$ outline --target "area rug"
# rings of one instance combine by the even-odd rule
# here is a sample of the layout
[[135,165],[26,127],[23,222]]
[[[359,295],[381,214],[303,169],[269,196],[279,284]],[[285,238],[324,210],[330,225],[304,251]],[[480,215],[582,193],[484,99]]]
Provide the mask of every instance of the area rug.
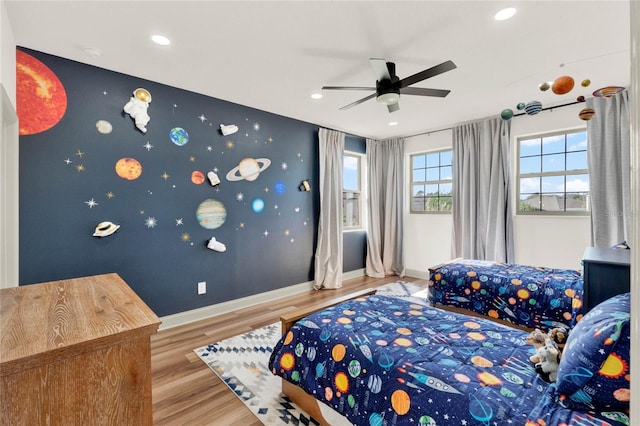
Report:
[[[281,326],[279,322],[193,350],[196,354],[240,399],[264,425],[320,425],[317,421],[305,413],[281,393],[281,380],[270,372],[268,368],[269,357],[281,334]],[[423,288],[403,281],[397,281],[381,287],[376,293],[411,299],[413,302],[426,303],[426,295]],[[343,418],[337,419],[331,415],[331,424],[350,424]]]

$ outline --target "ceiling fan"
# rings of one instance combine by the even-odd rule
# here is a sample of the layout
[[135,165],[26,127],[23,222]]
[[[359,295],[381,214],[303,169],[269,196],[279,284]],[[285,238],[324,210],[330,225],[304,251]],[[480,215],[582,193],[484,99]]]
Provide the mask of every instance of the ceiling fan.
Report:
[[371,58],[370,63],[376,78],[376,87],[323,86],[322,90],[371,90],[376,92],[345,106],[341,107],[340,110],[346,110],[375,97],[378,102],[386,104],[390,113],[399,110],[398,102],[401,94],[412,95],[438,97],[446,97],[451,90],[410,87],[409,86],[424,80],[438,75],[456,68],[456,65],[450,60],[402,79],[397,76],[395,71],[396,65],[392,62],[388,62],[383,59]]

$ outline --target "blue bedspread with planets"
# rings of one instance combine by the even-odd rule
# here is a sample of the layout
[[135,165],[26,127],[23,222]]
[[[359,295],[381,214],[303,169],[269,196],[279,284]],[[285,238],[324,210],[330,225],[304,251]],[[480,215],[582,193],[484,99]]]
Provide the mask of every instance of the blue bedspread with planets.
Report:
[[539,425],[538,421],[556,421],[571,424],[621,424],[614,422],[606,423],[601,413],[578,413],[548,402],[551,386],[537,375],[528,357],[532,353],[525,341],[527,333],[489,320],[450,312],[389,296],[375,295],[353,300],[313,314],[297,322],[276,345],[269,361],[271,371],[296,385],[342,414],[353,424],[371,426],[396,425]]
[[507,321],[523,327],[547,330],[556,327],[573,327],[581,314],[583,290],[583,279],[581,273],[576,270],[539,267],[479,260],[470,260],[466,259],[452,262],[430,269],[430,282],[429,301],[436,305],[448,305],[473,311],[490,317]]

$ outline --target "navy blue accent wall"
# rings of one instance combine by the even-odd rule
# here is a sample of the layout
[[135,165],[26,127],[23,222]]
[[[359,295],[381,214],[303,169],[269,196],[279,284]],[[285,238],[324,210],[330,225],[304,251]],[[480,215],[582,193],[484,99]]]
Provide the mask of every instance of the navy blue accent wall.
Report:
[[[319,208],[317,126],[237,104],[26,49],[19,48],[45,64],[59,78],[67,96],[67,109],[59,123],[44,132],[20,135],[20,285],[116,271],[158,315],[163,316],[313,280],[313,266]],[[133,119],[122,110],[136,88],[146,88],[152,96],[148,111],[151,118],[145,134],[135,127]],[[364,267],[364,246],[361,234],[354,241],[346,240],[350,252],[345,258],[345,272]],[[134,179],[119,176],[115,166],[123,158],[135,159],[140,165],[141,175]],[[121,226],[113,235],[100,238],[92,235],[98,222],[111,221]],[[212,236],[227,247],[225,253],[208,249],[206,244]],[[219,130],[219,124],[236,125],[239,132],[224,137]],[[214,170],[222,182],[213,187],[205,176]],[[303,179],[309,179],[312,192],[299,191],[298,187]],[[197,295],[197,282],[207,281],[207,294]],[[349,137],[351,143],[365,147],[363,138]],[[44,113],[33,105],[33,114]]]

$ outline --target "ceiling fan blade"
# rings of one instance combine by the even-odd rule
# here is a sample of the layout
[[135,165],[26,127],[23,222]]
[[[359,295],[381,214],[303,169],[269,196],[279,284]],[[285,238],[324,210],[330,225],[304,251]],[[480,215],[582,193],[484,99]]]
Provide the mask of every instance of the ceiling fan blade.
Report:
[[341,107],[340,110],[345,110],[349,109],[366,101],[375,97],[376,97],[376,93],[374,93],[370,95],[345,106]]
[[324,86],[323,85],[322,90],[361,90],[374,91],[377,89],[374,87],[359,87],[339,86]]
[[391,104],[387,105],[388,109],[388,112],[391,113],[399,110],[399,103],[396,102],[395,104]]
[[377,81],[380,81],[384,79],[390,80],[391,78],[389,69],[387,65],[387,61],[384,59],[375,58],[371,58],[370,63]]
[[403,88],[424,80],[454,69],[458,67],[450,60],[443,63],[400,80],[400,88]]
[[450,92],[450,90],[438,89],[423,88],[413,87],[406,87],[401,89],[400,88],[400,93],[404,95],[416,95],[421,96],[442,97],[446,97]]

